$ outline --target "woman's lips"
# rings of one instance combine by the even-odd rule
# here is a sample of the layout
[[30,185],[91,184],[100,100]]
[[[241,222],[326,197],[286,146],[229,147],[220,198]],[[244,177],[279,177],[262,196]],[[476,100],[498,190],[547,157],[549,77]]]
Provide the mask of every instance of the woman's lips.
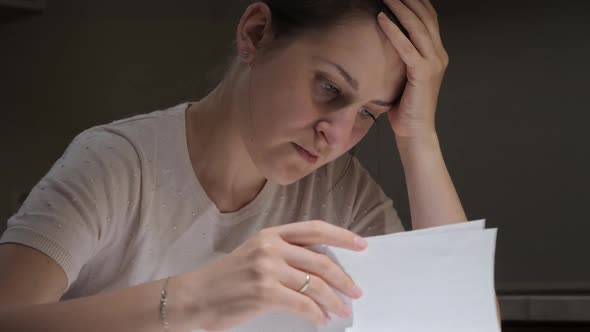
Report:
[[300,146],[295,143],[293,143],[294,146],[296,150],[300,155],[303,159],[312,164],[316,163],[319,157],[312,154],[304,148]]

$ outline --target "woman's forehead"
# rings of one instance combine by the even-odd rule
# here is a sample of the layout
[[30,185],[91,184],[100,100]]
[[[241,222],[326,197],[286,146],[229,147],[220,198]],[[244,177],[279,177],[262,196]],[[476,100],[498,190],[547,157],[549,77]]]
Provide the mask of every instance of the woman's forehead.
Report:
[[396,96],[383,95],[384,91],[391,93],[391,89],[398,86],[405,76],[405,65],[379,26],[370,22],[362,24],[348,24],[338,25],[307,38],[303,38],[300,45],[302,53],[298,54],[305,57],[308,64],[312,67],[332,68],[336,74],[343,69],[358,85],[360,94],[373,94],[381,92],[380,98]]
[[303,46],[306,50],[307,55],[311,60],[321,56],[348,68],[352,71],[358,71],[357,76],[361,75],[360,71],[363,71],[372,77],[375,72],[381,73],[398,69],[405,66],[391,43],[376,22],[366,20],[359,23],[339,24],[329,28],[324,29],[316,33],[310,32],[310,38],[303,38]]

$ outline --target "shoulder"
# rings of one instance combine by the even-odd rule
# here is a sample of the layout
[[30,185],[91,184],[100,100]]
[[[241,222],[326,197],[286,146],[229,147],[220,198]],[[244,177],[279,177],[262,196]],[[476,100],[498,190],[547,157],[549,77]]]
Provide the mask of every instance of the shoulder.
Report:
[[[157,150],[160,145],[172,143],[184,128],[184,113],[187,103],[183,103],[164,110],[159,110],[149,113],[141,114],[117,120],[107,124],[102,124],[86,129],[76,136],[66,150],[66,156],[69,152],[90,153],[92,159],[126,159],[133,157],[141,159]],[[166,141],[161,144],[161,140]]]
[[325,171],[329,183],[331,203],[331,207],[336,211],[348,211],[349,221],[343,225],[349,229],[364,236],[379,235],[403,231],[404,228],[392,201],[373,178],[370,173],[355,156],[347,154],[326,165]]
[[368,185],[376,185],[371,175],[358,159],[357,157],[346,152],[345,154],[325,165],[316,171],[319,175],[325,176],[328,184],[334,186],[339,185],[349,189],[359,189],[359,186],[364,187]]
[[387,199],[380,187],[365,168],[356,157],[348,153],[346,153],[321,167],[298,182],[294,188],[301,194],[304,193],[308,196],[315,196],[314,201],[336,204],[355,205],[361,200],[367,199],[383,201]]

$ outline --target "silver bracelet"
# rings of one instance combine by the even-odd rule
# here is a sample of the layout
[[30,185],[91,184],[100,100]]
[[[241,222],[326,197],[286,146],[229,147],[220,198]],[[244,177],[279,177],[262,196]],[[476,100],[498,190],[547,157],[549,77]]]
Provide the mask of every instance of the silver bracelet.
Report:
[[169,330],[169,324],[167,320],[167,288],[170,277],[169,277],[165,280],[163,288],[161,292],[160,305],[160,319],[164,328],[165,332]]

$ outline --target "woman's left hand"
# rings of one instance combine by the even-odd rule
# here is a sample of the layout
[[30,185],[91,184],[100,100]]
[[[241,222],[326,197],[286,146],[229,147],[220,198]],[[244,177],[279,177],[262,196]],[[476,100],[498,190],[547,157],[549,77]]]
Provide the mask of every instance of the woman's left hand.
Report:
[[443,77],[449,61],[448,56],[442,44],[436,11],[429,0],[383,0],[387,5],[410,35],[410,39],[383,13],[379,14],[378,20],[381,27],[406,65],[407,82],[401,100],[387,113],[390,123],[398,141],[413,141],[427,138],[436,137],[435,122],[435,116],[438,96]]

